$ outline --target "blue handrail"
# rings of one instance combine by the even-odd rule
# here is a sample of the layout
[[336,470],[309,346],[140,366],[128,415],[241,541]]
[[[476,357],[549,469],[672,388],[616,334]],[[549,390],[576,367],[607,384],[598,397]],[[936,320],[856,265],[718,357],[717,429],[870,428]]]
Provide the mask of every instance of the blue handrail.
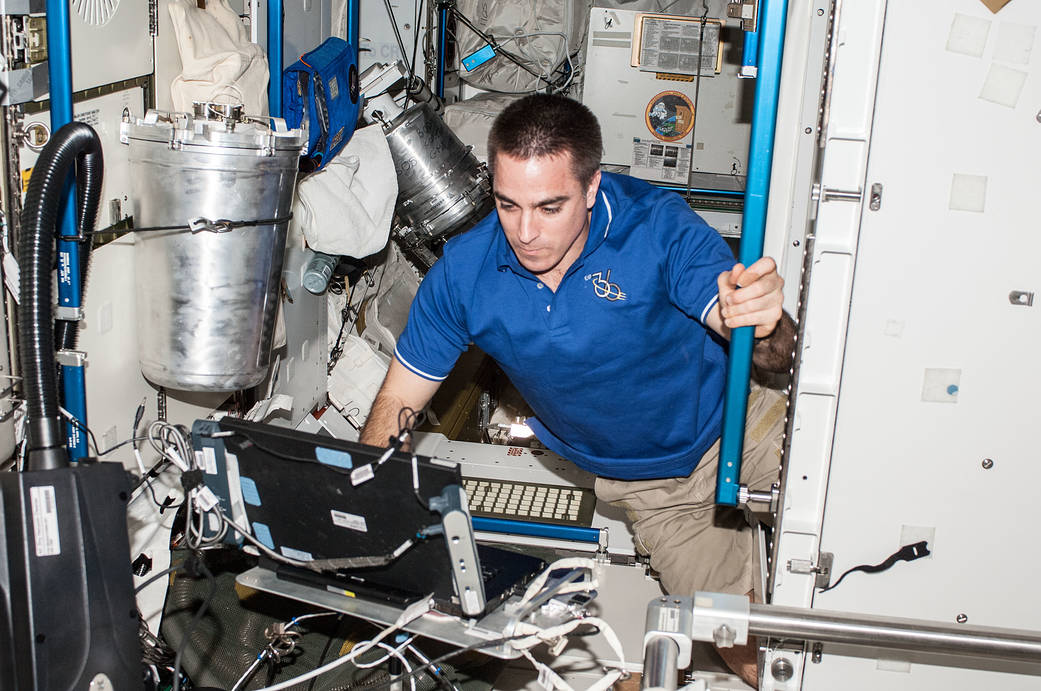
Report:
[[538,523],[520,520],[502,519],[483,517],[472,517],[472,523],[473,529],[482,531],[584,542],[599,544],[600,530],[596,528],[551,524]]
[[443,9],[439,11],[438,34],[438,65],[437,94],[438,98],[443,99],[444,97],[446,66],[445,65],[445,55],[447,47],[447,31],[448,9]]
[[742,62],[742,66],[739,72],[739,77],[744,78],[756,78],[758,71],[759,31],[744,31],[744,38]]
[[267,0],[267,47],[269,67],[269,115],[273,117],[282,117],[282,74],[284,62],[283,27],[283,0]]
[[348,7],[347,16],[348,20],[347,33],[347,42],[357,51],[359,51],[359,37],[360,5],[358,0],[348,0]]
[[[46,0],[48,63],[50,86],[50,114],[51,130],[54,134],[63,126],[73,121],[70,19],[68,0]],[[57,244],[58,260],[58,306],[78,313],[82,305],[79,246],[76,242],[59,240]],[[66,408],[85,428],[87,422],[84,374],[82,365],[62,365],[63,399]],[[72,176],[64,189],[59,220],[60,236],[73,236],[77,234],[75,207],[76,189]],[[71,461],[87,456],[87,442],[85,434],[73,424],[66,423],[66,437]]]
[[[749,148],[749,164],[742,223],[742,233],[738,260],[747,267],[762,257],[773,152],[788,0],[760,0],[759,25],[759,62]],[[717,474],[716,503],[734,507],[737,503],[754,335],[753,327],[741,327],[732,332],[731,337],[719,463]]]

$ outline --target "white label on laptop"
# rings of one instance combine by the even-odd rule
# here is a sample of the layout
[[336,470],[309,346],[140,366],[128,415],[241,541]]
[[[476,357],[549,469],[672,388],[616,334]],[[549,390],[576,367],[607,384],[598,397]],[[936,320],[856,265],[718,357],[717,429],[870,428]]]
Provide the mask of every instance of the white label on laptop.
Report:
[[367,526],[365,517],[358,515],[342,512],[335,510],[331,510],[332,521],[335,525],[360,532],[367,532]]
[[350,475],[352,485],[355,486],[359,485],[373,478],[375,473],[373,468],[373,464],[366,464],[353,469]]
[[313,557],[311,553],[282,546],[279,551],[286,557],[300,561],[312,561]]
[[30,496],[35,544],[35,553],[37,557],[60,555],[61,551],[59,536],[59,529],[55,497],[55,491],[53,486],[36,486],[30,488]]

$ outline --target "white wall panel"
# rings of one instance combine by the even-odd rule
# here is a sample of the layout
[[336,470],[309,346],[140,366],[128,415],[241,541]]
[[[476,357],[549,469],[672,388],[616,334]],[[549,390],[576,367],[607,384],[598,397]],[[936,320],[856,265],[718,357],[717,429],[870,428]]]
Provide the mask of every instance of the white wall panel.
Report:
[[[978,0],[887,2],[876,102],[871,111],[840,96],[843,89],[866,88],[843,80],[844,61],[838,61],[829,138],[857,138],[870,126],[870,153],[862,187],[884,186],[879,210],[862,209],[820,548],[836,555],[832,579],[853,565],[879,563],[918,533],[931,533],[932,556],[874,575],[852,574],[836,590],[813,596],[813,607],[953,623],[963,614],[969,624],[1038,630],[1041,595],[1035,581],[1041,558],[1030,545],[1041,510],[1023,491],[1041,484],[1035,432],[1041,425],[1035,390],[1041,371],[1034,350],[1041,337],[1041,299],[1032,307],[1009,304],[1010,290],[1041,291],[1036,259],[1041,253],[1034,163],[1041,157],[1041,84],[1036,29],[1041,23],[1041,5],[1014,1],[994,15]],[[1000,664],[970,672],[954,662],[890,654],[882,665],[871,652],[843,650],[825,645],[822,663],[805,665],[804,689],[1036,689],[1041,687],[1041,664],[1007,675]],[[860,29],[848,24],[840,35],[849,44]],[[985,177],[985,195],[976,195],[971,186]],[[969,189],[953,185],[957,176],[968,176]],[[824,215],[818,221],[818,237],[826,235]],[[1023,76],[994,82],[1011,71]]]

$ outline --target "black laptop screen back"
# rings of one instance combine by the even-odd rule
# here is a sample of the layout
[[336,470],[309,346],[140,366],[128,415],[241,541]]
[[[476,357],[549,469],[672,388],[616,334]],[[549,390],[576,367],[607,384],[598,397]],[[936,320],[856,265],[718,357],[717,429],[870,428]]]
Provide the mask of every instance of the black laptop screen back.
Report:
[[[378,460],[381,450],[345,441],[228,418],[219,422],[221,430],[236,433],[223,440],[226,451],[237,456],[242,496],[250,526],[258,540],[287,557],[301,560],[388,555],[424,527],[440,523],[440,516],[424,507],[414,495],[411,456],[397,453],[378,468],[372,478],[356,486],[351,483],[350,471]],[[447,600],[452,594],[450,557],[439,535],[417,543],[391,565],[374,569],[357,569],[339,576],[342,583],[367,584],[414,596],[432,593]],[[453,465],[438,465],[422,457],[418,462],[419,493],[425,500],[440,494],[445,485],[460,485],[459,469]]]

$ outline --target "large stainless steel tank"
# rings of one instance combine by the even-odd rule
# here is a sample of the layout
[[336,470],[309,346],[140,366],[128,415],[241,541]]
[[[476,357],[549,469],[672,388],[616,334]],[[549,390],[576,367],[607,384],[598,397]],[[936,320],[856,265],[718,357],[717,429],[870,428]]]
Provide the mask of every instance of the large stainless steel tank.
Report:
[[396,236],[407,248],[418,242],[437,248],[450,235],[466,230],[490,212],[493,206],[489,178],[486,170],[428,104],[423,103],[409,108],[383,127],[395,167],[399,190],[396,206]]
[[135,227],[145,229],[158,226],[205,225],[205,221],[263,221],[223,232],[174,230],[135,232],[135,260],[138,348],[141,371],[148,380],[173,389],[196,391],[231,391],[254,386],[262,380],[269,366],[288,222],[269,222],[290,216],[301,148],[307,139],[300,130],[286,130],[283,121],[242,117],[239,107],[198,105],[194,114],[149,111],[144,119],[121,123],[121,141],[129,146]]

